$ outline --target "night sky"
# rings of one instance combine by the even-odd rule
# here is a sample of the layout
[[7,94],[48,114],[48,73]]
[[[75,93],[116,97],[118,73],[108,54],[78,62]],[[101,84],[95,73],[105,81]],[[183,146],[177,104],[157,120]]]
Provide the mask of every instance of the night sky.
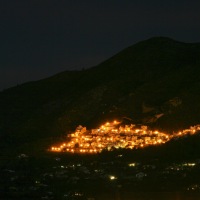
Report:
[[154,36],[166,36],[184,42],[200,42],[200,1],[196,0],[97,0],[2,0],[0,4],[0,36],[1,40],[0,49],[1,56],[0,63],[0,90],[28,81],[41,79],[66,70],[77,70],[90,67],[98,64],[125,48],[139,41],[147,39]]

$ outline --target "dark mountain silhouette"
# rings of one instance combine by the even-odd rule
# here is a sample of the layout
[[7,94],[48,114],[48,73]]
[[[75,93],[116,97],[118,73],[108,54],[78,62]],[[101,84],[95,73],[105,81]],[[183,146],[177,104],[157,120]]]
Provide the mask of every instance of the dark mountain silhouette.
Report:
[[127,120],[131,123],[143,124],[170,132],[179,130],[200,123],[200,43],[184,43],[163,37],[156,37],[138,43],[122,51],[99,65],[86,70],[78,71],[67,71],[43,80],[26,83],[6,90],[0,93],[0,133],[2,145],[11,144],[16,146],[32,144],[37,144],[38,141],[48,141],[58,137],[62,137],[69,131],[73,130],[77,125],[81,124],[90,128],[98,126],[103,122],[115,119],[122,120]]

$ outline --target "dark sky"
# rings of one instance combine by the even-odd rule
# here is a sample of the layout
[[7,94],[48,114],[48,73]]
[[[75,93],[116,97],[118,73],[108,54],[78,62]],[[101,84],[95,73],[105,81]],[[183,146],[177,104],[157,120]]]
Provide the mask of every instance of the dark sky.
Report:
[[94,0],[2,0],[0,3],[0,37],[1,41],[0,46],[0,90],[28,81],[44,78],[62,71],[86,68],[93,66],[101,62],[127,47],[134,44],[139,41],[155,36],[166,36],[184,42],[200,42],[200,1],[196,0]]

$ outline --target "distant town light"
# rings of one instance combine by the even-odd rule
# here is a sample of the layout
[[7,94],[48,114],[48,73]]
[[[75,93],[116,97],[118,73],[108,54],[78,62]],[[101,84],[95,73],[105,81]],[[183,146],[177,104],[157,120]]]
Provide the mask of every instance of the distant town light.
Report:
[[114,180],[118,178],[112,175],[111,175],[109,176],[110,180]]
[[127,165],[130,167],[135,167],[137,165],[135,163],[131,163]]

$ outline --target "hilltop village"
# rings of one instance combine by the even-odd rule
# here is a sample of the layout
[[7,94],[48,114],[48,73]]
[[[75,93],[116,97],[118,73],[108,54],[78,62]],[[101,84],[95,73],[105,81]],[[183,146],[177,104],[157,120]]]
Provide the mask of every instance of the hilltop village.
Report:
[[121,126],[119,121],[115,121],[111,122],[107,122],[96,129],[88,130],[84,127],[80,125],[76,128],[75,132],[72,133],[67,136],[67,142],[62,144],[58,147],[51,147],[51,151],[58,152],[84,153],[96,153],[100,152],[105,149],[109,150],[121,148],[127,148],[131,149],[138,148],[142,148],[151,145],[156,145],[160,144],[165,143],[171,139],[182,136],[186,134],[194,134],[198,130],[200,130],[200,125],[194,126],[189,129],[184,130],[177,133],[172,134],[168,134],[160,132],[156,130],[155,131],[149,130],[147,126],[141,126],[139,127],[133,124]]

